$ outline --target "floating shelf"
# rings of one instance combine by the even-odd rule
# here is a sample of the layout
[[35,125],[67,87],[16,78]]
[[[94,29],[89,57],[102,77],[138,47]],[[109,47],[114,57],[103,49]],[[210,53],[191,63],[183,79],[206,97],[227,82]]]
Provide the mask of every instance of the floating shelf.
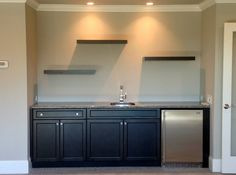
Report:
[[129,42],[126,40],[77,40],[77,43],[80,44],[126,44]]
[[88,75],[92,75],[96,73],[96,70],[82,70],[84,69],[78,70],[80,69],[74,70],[64,70],[56,69],[58,70],[54,69],[56,70],[52,69],[46,69],[48,70],[44,70],[44,74],[54,75],[59,74],[71,75],[73,74]]
[[144,60],[147,61],[193,61],[195,60],[195,56],[154,56],[152,57],[144,57]]

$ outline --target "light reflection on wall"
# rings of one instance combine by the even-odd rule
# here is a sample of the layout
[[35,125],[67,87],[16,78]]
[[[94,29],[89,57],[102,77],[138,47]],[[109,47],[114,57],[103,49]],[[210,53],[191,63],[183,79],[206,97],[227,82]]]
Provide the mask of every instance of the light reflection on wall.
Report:
[[78,18],[78,22],[77,22],[75,27],[72,28],[76,29],[80,39],[101,39],[106,38],[107,34],[109,34],[110,28],[107,23],[104,22],[98,14],[88,13],[88,14],[81,16],[83,17]]

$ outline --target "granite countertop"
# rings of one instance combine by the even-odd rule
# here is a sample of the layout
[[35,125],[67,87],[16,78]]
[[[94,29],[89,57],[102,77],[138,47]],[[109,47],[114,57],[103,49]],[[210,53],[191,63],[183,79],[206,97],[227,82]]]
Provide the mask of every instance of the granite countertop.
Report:
[[110,102],[41,102],[33,105],[32,104],[32,108],[62,108],[66,109],[71,108],[123,108],[121,109],[126,108],[208,108],[211,106],[207,103],[197,102],[135,102],[135,106],[123,107],[114,106],[110,105]]

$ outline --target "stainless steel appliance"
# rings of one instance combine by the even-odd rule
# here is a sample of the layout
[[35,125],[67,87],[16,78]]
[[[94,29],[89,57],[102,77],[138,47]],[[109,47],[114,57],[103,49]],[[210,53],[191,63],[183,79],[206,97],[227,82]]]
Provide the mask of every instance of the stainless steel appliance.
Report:
[[203,157],[203,110],[162,110],[162,161],[163,165],[170,163],[202,163]]

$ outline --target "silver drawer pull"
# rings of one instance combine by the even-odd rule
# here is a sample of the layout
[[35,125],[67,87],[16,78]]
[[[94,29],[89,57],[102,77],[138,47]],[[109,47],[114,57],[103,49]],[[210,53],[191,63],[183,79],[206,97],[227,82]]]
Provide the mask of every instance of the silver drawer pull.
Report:
[[79,113],[74,114],[77,116],[79,116]]
[[40,113],[40,116],[43,116],[43,113]]

